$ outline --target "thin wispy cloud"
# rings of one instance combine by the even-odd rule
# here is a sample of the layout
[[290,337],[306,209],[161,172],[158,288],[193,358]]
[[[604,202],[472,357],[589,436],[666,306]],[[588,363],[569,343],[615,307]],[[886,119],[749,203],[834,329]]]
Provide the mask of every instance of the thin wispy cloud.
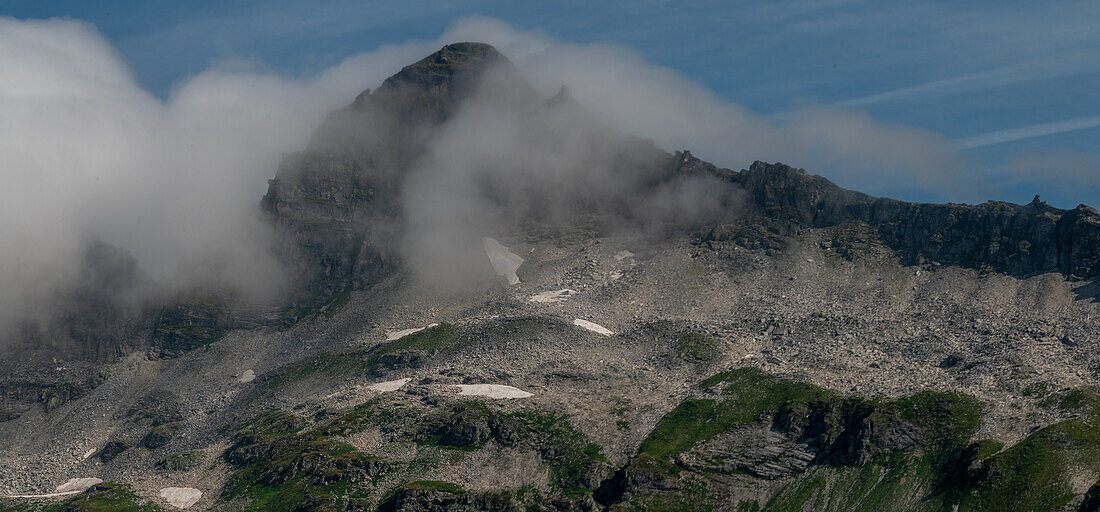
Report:
[[836,105],[847,106],[862,106],[914,97],[951,94],[955,94],[1007,86],[1037,80],[1046,80],[1075,75],[1095,67],[1083,64],[1091,61],[1092,57],[1081,54],[1071,54],[1056,58],[1044,58],[999,67],[978,72],[963,74],[840,101]]
[[962,146],[968,149],[976,148],[1033,138],[1064,133],[1074,131],[1100,127],[1100,116],[1088,116],[1053,122],[1035,124],[1018,128],[995,131],[968,137],[959,141]]

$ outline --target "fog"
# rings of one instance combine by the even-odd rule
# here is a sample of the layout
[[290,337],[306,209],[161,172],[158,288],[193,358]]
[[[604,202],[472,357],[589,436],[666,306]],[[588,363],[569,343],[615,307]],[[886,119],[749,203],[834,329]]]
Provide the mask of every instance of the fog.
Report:
[[0,82],[0,283],[0,324],[38,312],[77,275],[88,240],[98,239],[128,250],[151,277],[171,289],[205,288],[268,298],[282,286],[281,271],[266,249],[271,230],[259,218],[256,206],[284,151],[302,148],[325,113],[344,104],[366,84],[375,83],[429,49],[411,45],[358,56],[310,80],[295,80],[232,64],[220,65],[178,84],[163,102],[140,88],[123,60],[93,26],[73,20],[22,21],[0,18]]
[[[410,232],[402,242],[411,265],[426,274],[446,275],[462,271],[462,264],[418,257],[492,234],[509,215],[528,214],[561,219],[579,201],[618,204],[616,214],[648,226],[670,216],[704,219],[736,202],[729,191],[693,179],[647,188],[647,168],[617,165],[610,156],[645,155],[647,145],[624,134],[648,138],[665,151],[688,149],[704,159],[736,170],[756,160],[780,161],[814,170],[833,170],[826,176],[875,192],[877,185],[918,189],[950,184],[945,200],[971,200],[975,194],[960,174],[963,159],[953,141],[934,133],[880,122],[859,111],[811,105],[775,119],[753,113],[671,70],[648,63],[637,52],[618,46],[560,42],[540,33],[520,31],[493,19],[471,18],[457,22],[437,40],[403,43],[354,56],[314,77],[286,77],[266,71],[261,64],[222,62],[175,85],[165,99],[140,88],[126,62],[94,26],[74,20],[0,20],[0,212],[0,325],[38,312],[78,274],[84,249],[95,239],[126,249],[150,278],[168,290],[206,289],[260,298],[276,296],[287,283],[269,250],[272,233],[256,208],[284,153],[303,149],[327,113],[350,103],[362,89],[377,87],[386,76],[453,41],[484,41],[497,47],[541,96],[551,97],[565,84],[576,101],[535,112],[516,110],[484,94],[462,109],[432,143],[424,160],[408,174],[405,199]],[[490,189],[511,199],[485,202],[484,183],[498,184]],[[538,189],[539,200],[522,197]]]
[[506,236],[532,222],[544,228],[632,237],[657,235],[667,224],[682,230],[738,209],[741,190],[712,176],[668,176],[670,158],[650,141],[631,137],[594,117],[563,88],[551,100],[529,89],[526,81],[509,67],[489,72],[480,91],[432,135],[422,158],[409,171],[403,187],[405,216],[402,253],[416,275],[431,285],[464,284],[487,268],[480,241],[482,236]]

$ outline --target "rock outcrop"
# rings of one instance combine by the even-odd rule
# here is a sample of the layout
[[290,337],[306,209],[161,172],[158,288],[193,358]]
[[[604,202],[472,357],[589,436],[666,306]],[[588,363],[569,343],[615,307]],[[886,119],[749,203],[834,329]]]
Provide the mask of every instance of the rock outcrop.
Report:
[[156,319],[151,337],[150,356],[156,358],[168,358],[178,356],[184,352],[213,342],[221,338],[232,325],[229,318],[229,309],[225,304],[215,298],[184,300],[165,306]]
[[324,303],[342,290],[363,287],[392,271],[398,264],[396,251],[403,220],[401,185],[408,170],[423,154],[425,146],[441,123],[449,119],[490,73],[513,89],[524,82],[504,57],[488,44],[462,43],[449,45],[387,79],[376,91],[365,90],[347,107],[329,115],[304,152],[286,156],[261,203],[285,239],[280,252],[298,275],[293,276],[300,290],[294,302],[312,308]]
[[[1019,276],[1058,271],[1070,277],[1090,279],[1100,275],[1100,213],[1084,204],[1070,211],[1054,208],[1036,198],[1028,206],[992,201],[977,205],[913,203],[871,196],[839,187],[826,179],[785,165],[754,162],[749,169],[738,172],[718,168],[683,151],[674,158],[675,172],[692,174],[711,173],[737,184],[745,190],[745,217],[737,222],[768,228],[754,238],[765,240],[770,236],[789,234],[799,227],[823,228],[856,222],[871,226],[881,240],[898,254],[903,264],[913,265],[927,262],[993,271]],[[743,235],[747,229],[732,230],[728,225],[716,227],[701,237],[702,242],[727,241],[726,233],[737,231],[749,244],[757,241]]]

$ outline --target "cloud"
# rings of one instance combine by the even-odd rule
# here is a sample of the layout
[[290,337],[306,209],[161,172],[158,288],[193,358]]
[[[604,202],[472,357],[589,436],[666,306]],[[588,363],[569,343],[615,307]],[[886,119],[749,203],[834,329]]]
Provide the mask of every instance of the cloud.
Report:
[[366,83],[376,83],[428,49],[414,45],[384,49],[353,58],[309,80],[294,80],[246,68],[212,68],[177,85],[165,102],[140,89],[125,62],[91,24],[70,20],[18,20],[0,17],[0,63],[6,71],[0,77],[0,217],[0,325],[38,310],[75,277],[89,239],[100,239],[129,250],[152,277],[173,289],[207,287],[267,297],[279,288],[281,271],[266,249],[270,230],[257,214],[257,204],[283,153],[303,146],[326,112],[346,104]]
[[[221,287],[259,296],[279,289],[281,271],[267,251],[270,229],[256,214],[256,206],[284,153],[303,148],[326,114],[350,102],[364,88],[378,86],[384,78],[447,43],[467,40],[488,42],[498,47],[537,90],[548,97],[565,84],[591,117],[618,133],[644,136],[666,151],[687,149],[722,166],[738,168],[757,160],[783,161],[837,178],[842,184],[875,193],[914,189],[933,190],[952,200],[969,199],[970,193],[963,185],[945,190],[939,184],[963,182],[957,169],[964,160],[952,142],[931,132],[879,122],[859,110],[807,107],[774,121],[728,101],[668,68],[650,64],[638,52],[619,45],[563,43],[537,31],[521,31],[494,19],[475,17],[456,22],[437,40],[408,42],[353,56],[313,77],[289,79],[246,61],[216,66],[176,84],[163,101],[138,86],[128,65],[91,24],[70,20],[0,20],[0,143],[0,283],[0,310],[10,318],[26,314],[74,275],[87,240],[95,237],[128,250],[156,280],[178,290],[196,286]],[[435,148],[465,143],[462,137],[478,133],[488,162],[462,161],[498,169],[519,166],[541,169],[599,161],[598,147],[585,147],[582,160],[555,159],[550,147],[533,147],[534,159],[509,160],[511,153],[493,150],[503,144],[530,144],[534,140],[510,129],[515,120],[482,104],[463,113],[467,133],[446,133]],[[650,199],[674,205],[706,187],[684,183]],[[570,187],[586,177],[557,173],[563,179],[546,186]]]
[[839,106],[861,107],[878,103],[910,98],[963,93],[972,91],[985,90],[1030,81],[1059,79],[1085,72],[1093,58],[1091,51],[1062,51],[1056,56],[1045,55],[1039,58],[976,72],[962,74],[837,102]]
[[969,149],[993,145],[1074,131],[1094,128],[1100,126],[1100,116],[1085,116],[1059,121],[1035,124],[1017,128],[996,131],[972,136],[961,140],[960,144]]
[[966,184],[961,169],[968,160],[954,141],[933,132],[880,121],[859,110],[810,105],[780,116],[776,122],[736,103],[725,101],[712,91],[670,69],[648,63],[643,56],[628,47],[606,44],[574,44],[555,40],[539,32],[523,32],[497,20],[475,17],[459,21],[444,34],[442,41],[481,40],[497,46],[542,93],[551,94],[562,84],[567,84],[576,100],[619,131],[652,139],[664,150],[688,149],[707,161],[737,169],[757,160],[780,161],[826,175],[843,185],[874,194],[892,194],[919,190],[945,200],[966,201],[979,197],[975,188]]

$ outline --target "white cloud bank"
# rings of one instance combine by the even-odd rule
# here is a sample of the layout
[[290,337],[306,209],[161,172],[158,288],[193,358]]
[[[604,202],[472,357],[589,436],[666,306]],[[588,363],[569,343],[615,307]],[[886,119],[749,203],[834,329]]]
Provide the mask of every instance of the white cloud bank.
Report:
[[213,68],[176,85],[164,101],[139,88],[125,61],[92,25],[72,20],[0,20],[0,146],[0,300],[0,315],[21,316],[74,273],[86,239],[96,237],[131,251],[144,269],[161,282],[230,287],[257,294],[278,287],[278,268],[265,251],[268,230],[256,215],[257,204],[283,153],[301,149],[326,113],[349,102],[364,88],[378,86],[385,77],[449,42],[481,41],[496,45],[539,90],[549,96],[565,83],[579,102],[619,131],[650,138],[666,150],[688,149],[720,165],[739,169],[754,160],[781,161],[819,171],[844,169],[830,176],[865,191],[948,188],[944,199],[967,200],[974,198],[960,175],[960,148],[948,138],[921,130],[879,122],[862,112],[830,107],[808,107],[775,122],[730,102],[671,70],[647,63],[639,53],[617,45],[563,43],[538,32],[523,32],[490,18],[467,18],[456,23],[437,40],[407,43],[353,56],[316,77],[296,80],[255,69]]

